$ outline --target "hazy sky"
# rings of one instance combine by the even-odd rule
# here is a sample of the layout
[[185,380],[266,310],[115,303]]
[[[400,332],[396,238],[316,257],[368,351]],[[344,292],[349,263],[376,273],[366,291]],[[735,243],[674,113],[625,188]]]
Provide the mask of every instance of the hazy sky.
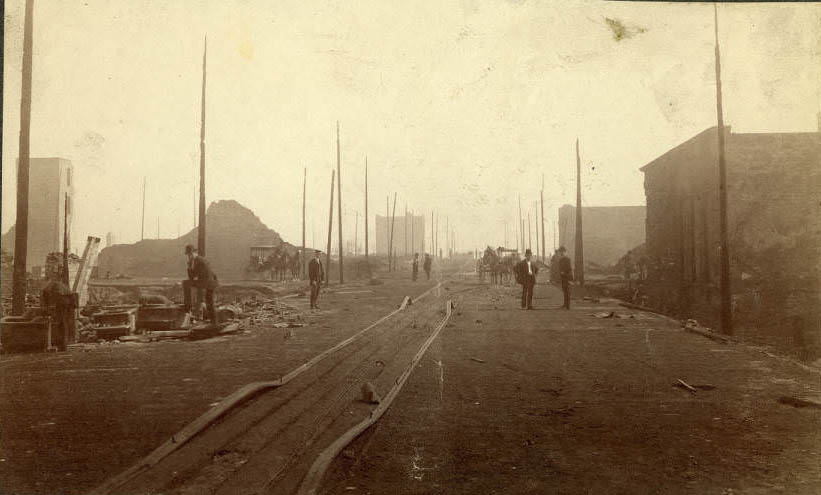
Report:
[[[331,2],[248,0],[75,0],[35,1],[34,76],[31,154],[69,158],[75,166],[75,249],[86,236],[113,232],[121,243],[139,240],[142,177],[147,176],[146,233],[154,238],[159,215],[162,238],[193,228],[199,155],[200,95],[203,37],[208,35],[207,144],[207,200],[237,199],[290,242],[299,243],[302,169],[308,167],[308,243],[313,224],[318,244],[326,237],[330,173],[336,164],[335,122],[341,127],[345,235],[353,238],[354,211],[363,211],[364,159],[369,159],[371,214],[384,214],[386,194],[398,191],[397,212],[407,207],[429,216],[432,208],[451,218],[463,247],[502,243],[504,221],[515,222],[519,192],[525,207],[534,205],[544,173],[546,220],[554,219],[557,206],[575,199],[574,139],[580,137],[586,206],[644,204],[643,177],[638,168],[665,151],[715,123],[713,12],[712,5],[520,1]],[[816,131],[821,97],[821,5],[720,5],[719,11],[726,122],[736,131]],[[4,233],[14,222],[24,0],[7,0],[5,8],[2,223]],[[607,18],[621,22],[627,34],[618,41]]]

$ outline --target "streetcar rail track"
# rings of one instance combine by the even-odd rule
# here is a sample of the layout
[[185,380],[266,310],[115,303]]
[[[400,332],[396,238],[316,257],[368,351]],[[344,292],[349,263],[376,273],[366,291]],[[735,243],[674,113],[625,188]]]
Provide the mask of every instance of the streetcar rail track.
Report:
[[90,492],[89,495],[105,495],[125,484],[158,463],[233,410],[263,392],[281,387],[333,354],[359,339],[367,332],[406,309],[413,302],[422,299],[441,286],[441,281],[413,299],[406,295],[399,307],[358,332],[319,354],[276,380],[248,383],[221,401],[219,405],[209,410],[185,426],[153,451],[126,470],[110,478]]

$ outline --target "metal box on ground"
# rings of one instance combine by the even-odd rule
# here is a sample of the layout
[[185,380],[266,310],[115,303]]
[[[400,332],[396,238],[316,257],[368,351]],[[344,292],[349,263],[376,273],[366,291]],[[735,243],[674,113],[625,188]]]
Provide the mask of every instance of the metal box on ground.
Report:
[[143,331],[165,331],[182,329],[190,326],[188,315],[180,305],[143,305],[138,308],[136,320],[136,329]]
[[32,319],[27,319],[23,317],[11,316],[0,319],[0,343],[4,353],[44,352],[52,349],[52,325],[49,317],[36,317]]

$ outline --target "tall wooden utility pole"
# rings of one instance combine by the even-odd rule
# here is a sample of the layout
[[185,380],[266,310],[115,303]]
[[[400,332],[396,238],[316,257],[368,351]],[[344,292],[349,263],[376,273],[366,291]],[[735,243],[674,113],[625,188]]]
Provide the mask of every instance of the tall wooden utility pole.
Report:
[[63,264],[62,282],[68,286],[69,286],[68,260],[69,242],[68,226],[69,198],[68,193],[65,193],[64,202],[64,232],[63,241],[62,266]]
[[404,234],[403,238],[404,242],[404,256],[407,257],[408,255],[408,243],[407,230],[408,214],[407,201],[405,204],[405,212],[403,226]]
[[575,269],[576,279],[583,287],[584,283],[584,268],[583,245],[582,207],[581,195],[580,164],[579,141],[577,137],[576,144],[577,172],[577,190],[576,213],[575,246]]
[[542,234],[541,240],[542,256],[542,261],[547,261],[546,252],[545,232],[544,217],[544,203],[543,199],[544,181],[544,174],[542,180],[542,187],[540,191],[541,217],[541,221],[540,225]]
[[394,196],[393,207],[391,219],[390,233],[389,250],[391,254],[390,258],[391,262],[395,262],[394,257],[393,245],[394,233],[395,214],[396,200],[397,194],[395,191]]
[[12,315],[22,315],[25,311],[27,284],[28,212],[30,156],[30,131],[32,96],[32,89],[33,11],[33,0],[27,0],[25,8],[24,31],[22,62],[21,105],[17,183],[15,238],[15,249],[14,253]]
[[414,242],[415,241],[414,234],[414,227],[415,219],[413,211],[411,211],[411,254],[416,253]]
[[356,256],[358,255],[358,211],[356,211],[355,214],[355,234],[353,251],[353,255]]
[[441,249],[439,247],[439,212],[436,212],[436,239],[434,242],[434,246],[435,250],[433,255],[434,257],[438,256],[441,260],[442,256],[442,253],[440,253]]
[[368,232],[369,228],[368,203],[368,174],[367,155],[365,158],[365,214],[364,219],[365,241],[365,257],[368,258],[369,252],[369,236]]
[[339,131],[339,123],[337,120],[337,175],[338,209],[338,235],[339,257],[339,276],[340,284],[344,283],[343,268],[343,249],[342,214],[341,174],[341,157]]
[[531,227],[531,222],[530,213],[528,210],[527,216],[527,220],[528,230],[527,228],[528,236],[528,241],[527,248],[532,250],[532,235],[531,237],[532,232]]
[[307,172],[307,167],[305,167],[303,177],[303,191],[302,214],[302,249],[300,261],[301,261],[300,274],[301,279],[305,279],[306,265],[306,261],[307,257],[306,252],[306,194]]
[[525,248],[524,237],[523,224],[523,220],[521,208],[521,196],[520,194],[518,199],[519,219],[519,225],[520,229],[519,231],[519,235],[521,239],[521,251],[523,252]]
[[449,217],[446,217],[446,258],[450,258],[451,247],[450,238]]
[[386,197],[386,209],[385,222],[386,246],[388,258],[388,271],[390,272],[392,267],[391,258],[391,251],[390,247],[391,239],[391,235],[389,227],[390,211],[390,199],[389,194]]
[[205,174],[205,154],[206,150],[205,133],[206,111],[206,73],[207,51],[207,37],[204,44],[203,63],[202,86],[201,109],[201,124],[200,147],[200,180],[199,203],[198,245],[198,254],[202,256],[206,256],[206,217]]
[[728,335],[733,335],[732,320],[729,249],[728,234],[728,214],[726,168],[725,147],[721,81],[720,54],[718,34],[717,7],[714,3],[715,35],[716,104],[717,114],[719,184],[720,216],[720,288],[721,310],[721,331]]
[[146,177],[144,176],[142,195],[142,212],[141,223],[141,240],[144,240],[145,216],[145,207],[146,185]]
[[434,240],[434,214],[432,210],[431,213],[431,232],[430,245],[430,249],[431,255],[435,257]]
[[325,286],[328,287],[329,285],[330,272],[331,254],[332,227],[333,215],[334,179],[335,181],[335,171],[332,169],[332,177],[330,193],[329,221],[328,230],[327,247],[325,273]]
[[536,239],[536,250],[535,254],[534,259],[538,260],[541,252],[540,248],[539,231],[539,214],[537,210],[534,214],[535,235]]

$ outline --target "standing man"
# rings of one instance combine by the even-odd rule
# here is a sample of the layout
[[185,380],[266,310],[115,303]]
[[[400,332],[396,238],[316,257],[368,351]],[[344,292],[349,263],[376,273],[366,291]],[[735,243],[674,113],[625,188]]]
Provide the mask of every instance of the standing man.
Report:
[[555,285],[559,285],[561,281],[560,270],[559,268],[561,256],[559,250],[560,249],[556,249],[553,254],[550,261],[550,282]]
[[522,309],[533,310],[532,303],[533,291],[536,281],[536,276],[538,272],[538,267],[531,260],[532,253],[530,249],[526,249],[525,254],[525,259],[517,264],[516,271],[517,280],[522,286],[522,294],[521,305]]
[[432,263],[432,260],[430,254],[426,253],[425,254],[425,259],[423,264],[423,268],[426,273],[426,276],[427,280],[430,280],[430,275]]
[[185,253],[188,258],[187,270],[188,272],[188,280],[183,281],[184,303],[186,312],[191,312],[192,305],[191,300],[191,290],[194,288],[205,290],[205,299],[207,310],[207,316],[213,326],[218,324],[214,300],[214,292],[218,285],[217,277],[212,270],[208,261],[202,256],[198,255],[194,246],[189,244],[185,248]]
[[559,249],[559,271],[564,299],[563,308],[570,310],[570,283],[573,279],[572,265],[570,259],[565,255],[566,251],[566,247],[562,246]]
[[308,272],[311,289],[310,296],[310,305],[311,309],[319,309],[317,302],[320,290],[320,286],[324,278],[324,270],[320,259],[321,251],[319,250],[315,250],[315,255],[313,259],[311,259],[308,265]]
[[419,266],[418,253],[414,253],[414,257],[412,265],[412,280],[415,282],[417,279]]

